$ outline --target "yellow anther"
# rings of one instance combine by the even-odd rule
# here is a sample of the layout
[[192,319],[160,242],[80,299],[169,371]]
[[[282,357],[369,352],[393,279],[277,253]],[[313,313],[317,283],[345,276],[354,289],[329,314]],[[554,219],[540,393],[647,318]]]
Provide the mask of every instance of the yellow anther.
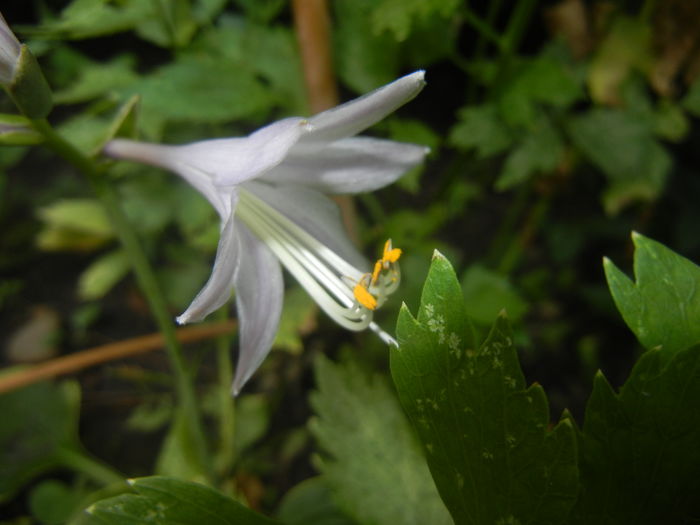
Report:
[[388,263],[396,263],[402,254],[402,250],[398,248],[392,248],[391,239],[388,239],[385,244],[383,254],[381,260],[385,268],[388,268]]
[[372,274],[366,272],[355,286],[353,290],[353,294],[358,303],[370,310],[375,310],[377,307],[377,300],[370,292],[368,288]]
[[371,279],[371,283],[372,285],[376,284],[376,283],[383,268],[383,263],[382,259],[376,261],[372,274]]

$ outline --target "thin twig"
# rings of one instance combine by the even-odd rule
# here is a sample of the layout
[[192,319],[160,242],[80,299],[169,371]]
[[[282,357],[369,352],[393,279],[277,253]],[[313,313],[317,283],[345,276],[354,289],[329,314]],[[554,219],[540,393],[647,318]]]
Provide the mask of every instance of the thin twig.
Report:
[[[75,372],[98,364],[144,353],[164,347],[164,337],[157,333],[103,345],[78,352],[47,361],[17,372],[4,375],[0,377],[0,393],[10,391],[43,380]],[[236,328],[236,322],[232,320],[221,322],[188,327],[176,330],[176,337],[180,343],[187,343],[206,339],[230,333]]]

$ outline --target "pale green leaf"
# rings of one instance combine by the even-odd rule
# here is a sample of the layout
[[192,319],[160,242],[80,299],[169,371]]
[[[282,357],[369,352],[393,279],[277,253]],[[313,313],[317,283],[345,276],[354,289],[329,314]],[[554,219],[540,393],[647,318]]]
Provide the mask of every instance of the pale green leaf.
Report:
[[415,437],[395,397],[383,379],[378,376],[368,377],[354,364],[335,365],[322,356],[316,361],[316,374],[318,389],[310,398],[317,417],[311,421],[311,429],[323,451],[329,455],[317,463],[323,479],[331,489],[340,508],[360,523],[418,525],[429,523],[434,525],[450,523],[450,518],[438,495]]

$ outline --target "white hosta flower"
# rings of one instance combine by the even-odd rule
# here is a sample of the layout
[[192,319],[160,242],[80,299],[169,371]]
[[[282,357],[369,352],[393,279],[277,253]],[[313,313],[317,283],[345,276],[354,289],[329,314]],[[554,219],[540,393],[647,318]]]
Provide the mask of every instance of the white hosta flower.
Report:
[[5,85],[10,84],[14,78],[20,55],[21,47],[20,43],[14,34],[10,29],[0,13],[0,84]]
[[309,118],[287,118],[260,129],[247,137],[210,140],[179,146],[166,146],[117,139],[107,144],[104,151],[109,156],[137,161],[169,169],[181,176],[204,195],[219,213],[222,223],[221,237],[210,279],[183,314],[177,318],[179,323],[199,321],[226,303],[234,288],[239,322],[240,350],[233,390],[236,394],[265,358],[271,348],[279,324],[283,295],[281,263],[306,289],[324,311],[343,327],[352,330],[372,329],[388,342],[394,341],[371,320],[373,312],[398,285],[399,275],[396,260],[400,252],[387,243],[382,258],[372,267],[355,249],[343,229],[337,207],[324,193],[342,194],[372,191],[391,183],[424,159],[429,149],[422,146],[355,135],[380,120],[417,95],[425,84],[423,71],[418,71],[357,99]]

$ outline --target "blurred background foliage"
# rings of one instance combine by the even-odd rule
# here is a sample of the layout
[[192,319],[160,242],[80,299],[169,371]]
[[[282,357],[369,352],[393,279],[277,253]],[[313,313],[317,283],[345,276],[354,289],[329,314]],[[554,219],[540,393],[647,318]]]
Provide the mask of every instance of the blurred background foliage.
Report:
[[[514,325],[526,378],[546,386],[554,419],[566,406],[580,419],[595,369],[602,367],[613,386],[623,382],[640,348],[621,321],[606,288],[601,260],[605,254],[629,269],[632,253],[629,231],[638,230],[694,260],[700,259],[698,149],[700,138],[700,4],[679,0],[465,2],[461,0],[331,0],[333,58],[344,101],[413,70],[426,68],[428,85],[418,98],[369,132],[432,147],[428,162],[392,187],[356,198],[361,246],[373,255],[388,236],[403,250],[401,291],[377,315],[379,323],[392,330],[402,300],[415,310],[434,248],[440,249],[453,262],[461,280],[467,311],[483,334],[504,307]],[[276,118],[309,113],[290,5],[286,0],[4,0],[1,12],[37,55],[54,90],[57,107],[51,119],[78,148],[90,153],[117,121],[123,132],[146,140],[173,143],[244,134]],[[262,510],[296,519],[305,497],[321,500],[332,485],[345,500],[328,516],[385,520],[353,508],[351,474],[371,466],[372,456],[353,455],[351,442],[370,437],[353,434],[353,425],[334,420],[332,406],[390,406],[384,416],[400,418],[395,402],[382,382],[352,390],[350,383],[364,384],[366,372],[385,374],[388,360],[384,346],[370,334],[348,334],[335,327],[294,284],[290,283],[277,347],[235,405],[236,436],[214,433],[222,417],[214,354],[231,346],[230,340],[188,346],[213,443],[221,439],[218,486]],[[0,150],[0,325],[5,335],[2,362],[6,365],[39,361],[105,342],[122,340],[154,330],[105,212],[72,170],[41,150],[6,146]],[[168,376],[160,355],[151,354],[81,372],[82,400],[74,383],[32,393],[49,413],[71,415],[40,423],[57,427],[56,443],[32,443],[31,459],[0,475],[0,511],[13,523],[61,523],[50,516],[69,516],[103,477],[88,467],[73,475],[59,450],[82,450],[75,427],[89,451],[129,476],[149,474],[173,410]],[[115,164],[110,172],[164,286],[174,316],[184,309],[206,279],[218,237],[218,219],[202,197],[168,173],[129,164]],[[412,441],[386,453],[412,461]],[[379,434],[390,431],[380,416],[367,422]],[[16,439],[18,430],[3,426],[1,439]],[[341,366],[316,357],[320,354],[343,357]],[[342,427],[349,443],[327,438]],[[10,100],[0,97],[0,112],[13,113]],[[45,511],[70,496],[64,510]],[[375,478],[378,493],[392,479]],[[324,476],[289,489],[320,471]],[[332,468],[328,456],[346,467]],[[307,427],[314,412],[320,420]]]

